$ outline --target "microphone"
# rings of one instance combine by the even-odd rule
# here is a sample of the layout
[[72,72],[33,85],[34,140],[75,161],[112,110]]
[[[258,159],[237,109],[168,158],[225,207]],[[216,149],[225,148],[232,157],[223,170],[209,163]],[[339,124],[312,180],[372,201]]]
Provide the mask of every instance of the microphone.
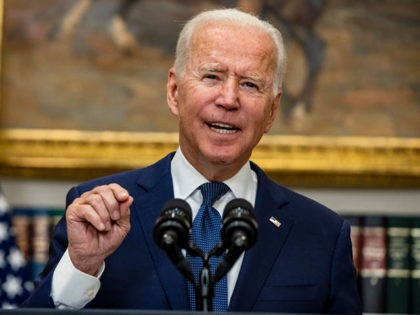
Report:
[[217,266],[213,280],[215,283],[220,280],[231,268],[242,253],[253,246],[257,240],[258,230],[258,224],[255,215],[253,206],[245,199],[238,198],[232,200],[226,205],[223,216],[223,224],[221,232],[222,243],[224,248],[228,250],[223,255],[221,263]]
[[159,247],[164,250],[177,269],[189,280],[193,282],[194,280],[191,268],[181,250],[183,248],[187,248],[189,237],[189,231],[192,225],[192,212],[188,203],[182,199],[175,198],[166,202],[163,207],[160,215],[156,221],[154,227],[154,240]]

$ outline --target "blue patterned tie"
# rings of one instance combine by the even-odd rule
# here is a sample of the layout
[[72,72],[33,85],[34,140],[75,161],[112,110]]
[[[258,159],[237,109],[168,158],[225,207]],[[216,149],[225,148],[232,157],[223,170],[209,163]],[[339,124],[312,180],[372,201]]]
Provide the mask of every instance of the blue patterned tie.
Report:
[[[199,188],[203,196],[203,202],[194,220],[190,238],[190,240],[207,254],[214,246],[220,242],[220,232],[222,219],[218,211],[212,207],[213,203],[229,190],[228,186],[221,182],[204,183]],[[215,286],[213,301],[213,311],[227,311],[227,277],[225,276]],[[202,268],[202,261],[201,257],[194,257],[188,256],[191,265],[196,283],[198,283],[199,274]],[[192,285],[189,282],[189,291],[191,307],[192,311],[196,309],[195,293]],[[221,258],[214,256],[210,258],[210,267],[212,275],[214,275],[215,270]]]

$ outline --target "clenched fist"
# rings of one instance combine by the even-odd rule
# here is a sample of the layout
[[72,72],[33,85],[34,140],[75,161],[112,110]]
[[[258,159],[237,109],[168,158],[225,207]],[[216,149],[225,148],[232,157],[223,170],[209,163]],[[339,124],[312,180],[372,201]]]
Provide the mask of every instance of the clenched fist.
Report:
[[126,190],[117,184],[110,184],[97,187],[90,191],[83,193],[80,197],[75,199],[68,207],[66,212],[68,243],[69,255],[74,266],[81,271],[91,275],[95,275],[106,257],[116,250],[126,236],[130,229],[130,209],[133,199]]

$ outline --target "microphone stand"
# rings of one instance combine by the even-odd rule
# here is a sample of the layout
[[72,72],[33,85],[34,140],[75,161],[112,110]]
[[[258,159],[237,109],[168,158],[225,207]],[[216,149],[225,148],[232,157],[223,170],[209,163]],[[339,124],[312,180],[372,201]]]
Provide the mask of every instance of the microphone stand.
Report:
[[209,261],[209,257],[206,253],[203,258],[203,267],[200,273],[199,278],[199,284],[196,291],[196,310],[207,312],[209,311],[213,311],[213,304],[214,290],[214,286],[211,280],[211,273]]
[[194,288],[195,293],[196,297],[196,311],[213,312],[213,307],[214,287],[216,282],[220,280],[214,281],[211,271],[210,266],[210,257],[215,256],[219,256],[225,251],[221,242],[213,248],[209,253],[205,253],[198,247],[190,241],[186,249],[189,255],[195,257],[201,257],[203,264],[202,270],[200,271],[198,284],[191,281]]

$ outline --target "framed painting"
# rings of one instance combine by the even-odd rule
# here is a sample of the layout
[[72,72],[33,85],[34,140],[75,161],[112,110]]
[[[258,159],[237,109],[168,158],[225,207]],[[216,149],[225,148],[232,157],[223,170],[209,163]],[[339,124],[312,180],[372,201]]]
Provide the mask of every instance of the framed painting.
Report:
[[419,100],[420,4],[417,0],[387,1],[323,1],[295,0],[291,1],[249,0],[228,1],[218,0],[179,1],[169,0],[73,0],[53,1],[0,0],[1,36],[1,63],[0,176],[47,178],[80,180],[148,165],[177,148],[177,122],[169,113],[166,103],[166,73],[172,64],[177,35],[185,20],[204,9],[225,6],[235,6],[262,16],[279,27],[284,37],[288,53],[288,68],[280,112],[275,124],[256,149],[251,157],[277,181],[294,186],[371,187],[420,187],[420,104]]

